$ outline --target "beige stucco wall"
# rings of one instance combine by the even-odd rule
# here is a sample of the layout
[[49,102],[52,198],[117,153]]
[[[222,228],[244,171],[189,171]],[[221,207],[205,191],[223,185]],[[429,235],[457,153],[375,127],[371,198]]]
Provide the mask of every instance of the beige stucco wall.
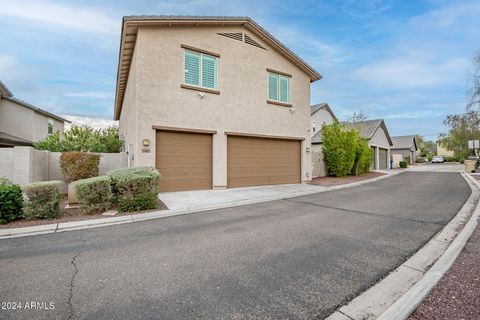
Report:
[[378,127],[376,131],[372,137],[369,141],[369,145],[374,148],[374,168],[371,169],[379,170],[380,166],[379,161],[379,148],[387,149],[387,168],[389,167],[390,159],[390,149],[391,147],[386,134],[382,127]]
[[13,180],[13,171],[14,167],[13,156],[13,148],[0,148],[0,177],[6,178],[11,181]]
[[[292,63],[251,33],[240,27],[215,28],[211,27],[186,27],[180,28],[158,27],[140,27],[138,34],[127,91],[123,105],[119,131],[125,135],[126,145],[134,144],[135,166],[155,165],[155,132],[152,125],[182,128],[204,129],[218,131],[213,136],[213,186],[217,188],[225,187],[227,178],[227,138],[225,134],[227,131],[244,133],[303,138],[302,145],[302,181],[309,181],[311,177],[311,154],[305,150],[310,146],[310,77]],[[184,80],[183,59],[183,44],[220,54],[218,61],[218,85],[219,95],[207,93],[202,100],[196,91],[180,88]],[[291,74],[291,102],[296,110],[293,114],[288,107],[267,104],[267,67]],[[265,50],[215,34],[219,32],[245,32],[269,50]],[[149,139],[151,143],[149,154],[142,152],[141,139]],[[136,134],[130,134],[132,127],[136,127]]]
[[312,177],[323,177],[328,175],[328,171],[325,164],[324,160],[324,156],[322,148],[322,144],[312,144]]
[[409,149],[391,149],[390,151],[392,155],[398,155],[402,156],[402,160],[404,160],[407,158],[405,157],[410,157],[410,162],[412,163],[416,161],[415,152],[414,152]]
[[[311,116],[311,136],[312,136],[316,133],[321,130],[323,124],[329,124],[327,125],[333,124],[335,120],[334,119],[331,114],[327,111],[320,109],[312,115]],[[314,125],[315,126],[315,130],[313,130]]]
[[[49,117],[43,114],[36,112],[31,109],[6,99],[2,99],[0,102],[0,131],[18,137],[31,141],[36,142],[45,138],[48,134],[48,121]],[[57,120],[52,118],[54,121],[54,131],[59,131],[63,132],[64,126],[63,122]]]

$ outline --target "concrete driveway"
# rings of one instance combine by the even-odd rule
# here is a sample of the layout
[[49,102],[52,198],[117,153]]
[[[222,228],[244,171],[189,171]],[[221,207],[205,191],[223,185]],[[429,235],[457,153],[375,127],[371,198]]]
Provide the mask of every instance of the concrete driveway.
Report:
[[294,198],[137,223],[0,241],[0,296],[2,301],[55,303],[54,310],[0,310],[0,319],[104,319],[125,318],[148,319],[320,319],[376,282],[418,250],[456,214],[470,194],[470,189],[459,173],[407,172],[394,177],[358,187]]

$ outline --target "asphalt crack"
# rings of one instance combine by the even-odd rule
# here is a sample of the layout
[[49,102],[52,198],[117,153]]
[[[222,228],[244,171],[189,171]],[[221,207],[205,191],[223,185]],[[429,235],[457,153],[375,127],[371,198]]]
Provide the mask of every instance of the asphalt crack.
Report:
[[69,313],[68,320],[73,318],[74,314],[74,310],[72,302],[74,290],[74,284],[75,278],[79,271],[77,266],[76,261],[80,254],[81,253],[78,253],[72,258],[71,263],[74,268],[74,272],[72,275],[70,282],[70,287],[68,301],[67,301],[69,308]]
[[305,204],[319,207],[347,212],[352,213],[364,215],[388,218],[399,220],[409,221],[423,223],[427,224],[431,224],[443,226],[445,225],[445,222],[435,222],[416,219],[410,218],[405,218],[389,215],[369,212],[353,210],[350,209],[340,208],[332,206],[328,206],[314,203],[306,201],[295,201],[291,199],[281,199],[284,201],[292,202],[294,203]]

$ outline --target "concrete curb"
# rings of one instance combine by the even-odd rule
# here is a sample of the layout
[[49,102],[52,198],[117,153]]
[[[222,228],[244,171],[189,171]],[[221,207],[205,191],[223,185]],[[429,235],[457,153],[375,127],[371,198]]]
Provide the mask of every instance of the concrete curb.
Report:
[[[327,320],[364,320],[368,319],[397,320],[407,319],[410,315],[427,296],[455,261],[475,229],[480,213],[480,183],[466,174],[461,174],[470,186],[472,193],[456,216],[420,250],[382,280],[355,298],[346,305],[341,307],[327,318]],[[466,220],[467,221],[461,232],[456,231]]]
[[224,202],[214,205],[190,207],[178,209],[157,211],[123,216],[94,219],[52,224],[28,227],[4,229],[0,229],[0,240],[4,239],[52,233],[101,227],[120,224],[137,222],[182,215],[220,209],[285,199],[313,194],[326,192],[359,186],[388,178],[397,175],[406,171],[395,172],[371,179],[332,187],[324,187],[317,190],[313,190],[291,193],[287,195],[278,195],[240,201],[228,202]]

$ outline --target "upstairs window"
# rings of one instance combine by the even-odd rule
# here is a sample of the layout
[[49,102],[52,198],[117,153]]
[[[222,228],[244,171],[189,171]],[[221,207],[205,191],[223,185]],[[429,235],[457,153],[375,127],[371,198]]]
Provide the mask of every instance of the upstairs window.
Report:
[[288,76],[272,72],[268,72],[268,99],[272,101],[285,103],[290,104],[290,77]]
[[54,120],[52,119],[48,119],[48,131],[47,131],[49,135],[52,134],[53,134],[54,130]]
[[190,85],[201,87],[209,89],[217,89],[217,58],[213,56],[203,53],[193,51],[189,50],[184,50],[184,80],[185,84]]

